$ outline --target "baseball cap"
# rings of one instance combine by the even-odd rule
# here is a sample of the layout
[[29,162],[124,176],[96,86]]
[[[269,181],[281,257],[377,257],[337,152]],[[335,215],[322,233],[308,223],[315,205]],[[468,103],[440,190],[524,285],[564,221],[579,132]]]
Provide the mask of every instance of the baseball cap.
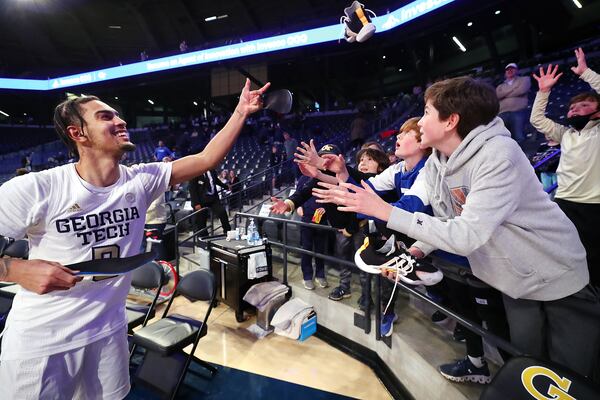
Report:
[[511,68],[518,69],[518,67],[516,63],[510,63],[505,66],[505,70]]
[[333,144],[324,144],[318,152],[319,155],[331,154],[338,155],[342,153],[340,149],[337,145]]

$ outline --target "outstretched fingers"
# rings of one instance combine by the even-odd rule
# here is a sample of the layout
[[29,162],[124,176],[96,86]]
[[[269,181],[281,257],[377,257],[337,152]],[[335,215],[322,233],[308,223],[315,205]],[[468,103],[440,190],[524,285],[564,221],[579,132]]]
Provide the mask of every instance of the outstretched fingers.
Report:
[[[249,92],[254,95],[260,95],[264,94],[271,84],[270,82],[267,82],[264,86],[259,89]],[[248,85],[249,88],[249,79],[247,79]]]

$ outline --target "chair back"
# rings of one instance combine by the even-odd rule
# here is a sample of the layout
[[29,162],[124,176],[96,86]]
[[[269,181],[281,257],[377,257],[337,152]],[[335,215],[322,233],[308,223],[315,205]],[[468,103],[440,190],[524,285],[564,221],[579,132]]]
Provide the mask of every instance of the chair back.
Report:
[[498,372],[494,378],[481,395],[480,400],[530,399],[552,399],[563,400],[586,399],[600,399],[600,388],[588,379],[558,364],[552,362],[539,360],[532,357],[512,357]]
[[131,285],[138,289],[148,289],[159,288],[163,286],[165,278],[164,272],[162,268],[159,264],[154,261],[151,261],[136,269],[132,273],[132,278]]
[[213,273],[209,270],[199,270],[193,271],[185,275],[180,281],[178,285],[177,292],[192,301],[202,300],[203,301],[210,301],[213,299],[216,292],[215,279]]

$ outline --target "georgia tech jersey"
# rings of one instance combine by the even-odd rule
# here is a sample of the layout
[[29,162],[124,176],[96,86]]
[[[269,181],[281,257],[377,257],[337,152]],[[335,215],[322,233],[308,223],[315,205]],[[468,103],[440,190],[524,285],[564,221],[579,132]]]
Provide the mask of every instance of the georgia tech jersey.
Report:
[[[96,187],[79,178],[74,163],[44,171],[15,178],[0,187],[0,195],[5,200],[0,203],[0,234],[15,238],[28,237],[30,244],[29,258],[55,261],[65,265],[94,259],[127,257],[140,253],[146,209],[152,201],[167,190],[171,172],[170,163],[149,163],[130,167],[120,166],[120,176],[117,182],[108,187]],[[123,327],[126,322],[124,306],[130,283],[129,274],[99,281],[83,280],[68,290],[39,295],[24,289],[17,293],[7,323],[8,328],[3,341],[2,359],[39,357],[76,348],[100,339]]]

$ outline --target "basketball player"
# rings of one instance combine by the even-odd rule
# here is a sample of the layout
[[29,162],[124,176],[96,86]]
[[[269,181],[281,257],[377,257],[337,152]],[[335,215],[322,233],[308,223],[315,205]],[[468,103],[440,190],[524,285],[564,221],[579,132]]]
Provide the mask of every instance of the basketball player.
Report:
[[18,239],[28,236],[30,245],[29,260],[0,260],[0,280],[18,283],[24,288],[16,294],[6,325],[0,356],[0,390],[4,399],[64,398],[91,399],[122,399],[130,390],[128,367],[127,324],[125,301],[130,285],[129,274],[102,280],[83,280],[64,265],[100,258],[133,256],[139,252],[146,210],[154,199],[165,192],[169,186],[186,181],[217,166],[235,142],[248,116],[262,108],[261,95],[269,88],[269,83],[258,90],[250,91],[250,81],[246,80],[239,102],[228,122],[201,153],[185,157],[170,163],[158,162],[127,167],[119,164],[120,157],[136,148],[129,138],[125,122],[114,109],[94,96],[80,97],[65,101],[56,107],[54,119],[57,132],[72,153],[80,157],[78,162],[12,179],[0,187],[0,234]]

